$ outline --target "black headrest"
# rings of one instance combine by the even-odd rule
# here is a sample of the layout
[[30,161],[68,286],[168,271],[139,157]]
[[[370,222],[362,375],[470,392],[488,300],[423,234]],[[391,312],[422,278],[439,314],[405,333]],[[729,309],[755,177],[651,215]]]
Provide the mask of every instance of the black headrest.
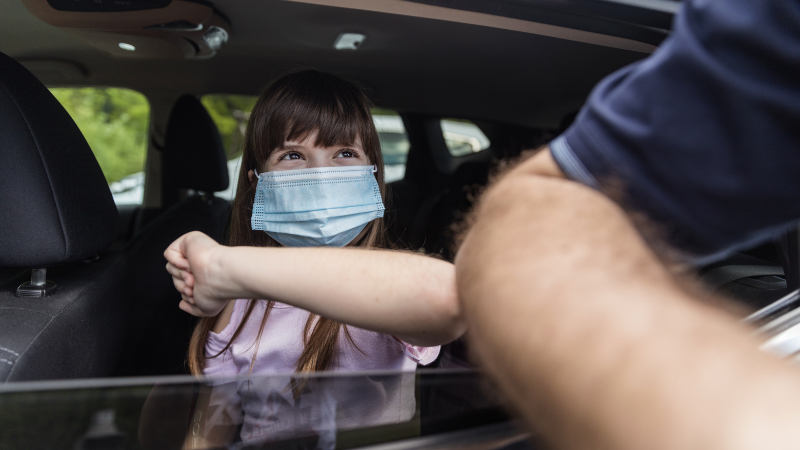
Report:
[[451,184],[457,187],[476,185],[486,185],[488,181],[488,177],[490,166],[488,163],[480,161],[469,161],[459,165],[453,175]]
[[208,192],[215,192],[227,189],[229,181],[225,152],[219,132],[212,119],[200,101],[192,95],[183,95],[176,103],[171,112],[166,130],[164,154],[164,177],[170,186]]
[[65,110],[42,83],[10,57],[0,54],[0,266],[28,268],[49,266],[86,259],[108,247],[117,235],[118,213],[104,176],[91,150],[79,129]]

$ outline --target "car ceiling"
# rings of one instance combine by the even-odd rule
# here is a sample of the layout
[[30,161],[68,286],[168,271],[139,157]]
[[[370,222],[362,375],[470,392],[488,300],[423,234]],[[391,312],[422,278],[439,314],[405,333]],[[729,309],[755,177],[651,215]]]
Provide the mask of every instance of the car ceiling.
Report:
[[[67,30],[48,25],[34,17],[19,0],[3,0],[0,21],[0,50],[24,63],[56,61],[78,64],[84,74],[74,78],[42,77],[47,85],[121,86],[144,92],[255,94],[271,79],[290,69],[306,66],[344,74],[361,82],[377,105],[428,114],[479,119],[529,126],[556,126],[565,114],[579,108],[595,83],[616,69],[645,57],[646,53],[504,29],[436,19],[299,2],[272,0],[227,0],[214,6],[232,22],[229,42],[210,60],[151,60],[113,57],[91,46]],[[333,48],[334,39],[342,32],[355,32],[367,35],[364,43],[357,51],[338,51]]]

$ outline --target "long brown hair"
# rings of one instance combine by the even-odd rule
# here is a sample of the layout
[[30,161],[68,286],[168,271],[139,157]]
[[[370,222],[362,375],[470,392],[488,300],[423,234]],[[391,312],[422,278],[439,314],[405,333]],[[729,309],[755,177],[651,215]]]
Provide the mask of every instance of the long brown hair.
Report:
[[[264,232],[251,230],[251,218],[256,186],[248,177],[248,171],[265,167],[271,153],[288,140],[302,140],[317,131],[315,146],[328,147],[353,144],[359,138],[371,163],[377,165],[376,176],[382,197],[386,199],[382,159],[379,140],[370,111],[371,102],[355,84],[334,75],[314,70],[308,69],[287,74],[273,81],[259,97],[250,116],[245,134],[243,153],[236,195],[233,202],[228,246],[276,247],[281,245]],[[343,329],[348,342],[353,343],[346,326],[332,320],[310,314],[304,329],[304,349],[295,367],[298,372],[322,371],[332,367],[340,333]],[[259,300],[251,299],[240,324],[223,350],[215,355],[205,355],[204,348],[209,334],[217,317],[201,318],[195,329],[189,345],[188,360],[190,373],[201,376],[207,358],[216,357],[225,352],[241,333]],[[369,222],[365,228],[348,246],[375,248],[385,248],[385,227],[382,217]],[[254,361],[261,335],[274,302],[268,301],[255,344]]]

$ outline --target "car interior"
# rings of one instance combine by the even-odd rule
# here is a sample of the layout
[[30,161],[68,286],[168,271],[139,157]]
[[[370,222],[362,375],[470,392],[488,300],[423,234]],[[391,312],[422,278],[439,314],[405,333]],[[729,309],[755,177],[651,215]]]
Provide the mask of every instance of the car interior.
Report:
[[[84,448],[149,448],[136,434],[141,411],[159,382],[172,379],[162,391],[166,402],[180,403],[197,396],[198,385],[187,375],[186,354],[195,319],[177,308],[180,297],[164,267],[164,248],[184,233],[198,230],[225,244],[231,204],[240,168],[241,143],[249,109],[265,84],[288,71],[308,67],[339,74],[357,83],[370,97],[382,147],[387,182],[386,219],[392,247],[453,261],[468,214],[487,185],[522,155],[543,146],[569,127],[594,85],[609,73],[649,56],[668,35],[679,1],[632,2],[623,0],[276,0],[211,2],[204,0],[0,0],[0,279],[0,424],[0,445]],[[444,346],[438,360],[415,375],[418,414],[412,421],[368,430],[337,430],[337,448],[354,448],[373,442],[410,439],[403,448],[539,448],[511,422],[486,384],[472,369],[467,342],[460,339]],[[684,274],[706,286],[707,295],[731,298],[721,306],[773,333],[800,321],[795,307],[800,297],[800,252],[796,231],[704,266],[683,265]],[[162,418],[183,431],[183,415]],[[174,445],[161,445],[156,435],[154,448],[182,448],[180,432]],[[59,427],[50,428],[54,416],[62,417]]]
[[[399,117],[407,149],[402,159],[403,174],[390,183],[386,217],[393,246],[453,261],[460,225],[493,175],[524,151],[543,146],[569,125],[594,85],[606,75],[651,53],[669,34],[670,20],[680,3],[659,0],[646,7],[618,1],[585,0],[559,6],[547,1],[323,0],[232,0],[213,4],[203,0],[134,0],[122,2],[75,0],[4,0],[0,28],[0,196],[0,379],[4,382],[56,379],[186,374],[185,355],[194,320],[177,308],[180,298],[164,268],[163,251],[175,238],[197,229],[224,243],[231,200],[214,194],[234,188],[237,173],[214,118],[203,101],[206,95],[256,96],[270,80],[294,68],[311,67],[343,75],[359,83],[374,103],[377,113]],[[116,204],[102,170],[79,127],[48,88],[120,87],[142,93],[149,106],[141,200]],[[689,271],[716,292],[741,300],[746,316],[797,289],[796,265],[797,236],[791,236]],[[447,345],[435,367],[471,367],[465,342]],[[467,124],[481,136],[446,127]]]

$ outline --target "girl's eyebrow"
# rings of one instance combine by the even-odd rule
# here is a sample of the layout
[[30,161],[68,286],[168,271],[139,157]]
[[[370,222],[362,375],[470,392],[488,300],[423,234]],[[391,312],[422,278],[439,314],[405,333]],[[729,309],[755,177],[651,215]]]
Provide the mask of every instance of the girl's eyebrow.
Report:
[[361,150],[363,150],[362,145],[356,142],[351,142],[353,143],[345,144],[336,144],[330,148],[353,148]]
[[[280,146],[275,150],[281,151],[288,150],[301,149],[305,149],[306,147],[302,145],[292,143],[288,143]],[[349,144],[337,144],[332,147],[353,147],[359,149],[363,149],[361,144],[354,142]]]

